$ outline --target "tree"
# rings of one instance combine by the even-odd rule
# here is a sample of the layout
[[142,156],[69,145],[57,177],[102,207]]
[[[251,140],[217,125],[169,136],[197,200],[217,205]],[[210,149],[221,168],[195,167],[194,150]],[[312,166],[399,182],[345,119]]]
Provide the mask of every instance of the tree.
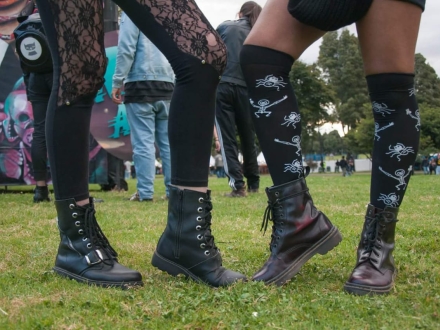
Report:
[[301,116],[303,130],[302,139],[303,148],[307,153],[308,146],[312,146],[309,139],[314,139],[316,135],[315,128],[327,122],[335,121],[329,113],[329,108],[331,108],[335,102],[334,93],[321,77],[321,72],[316,64],[308,65],[298,60],[292,67],[289,77],[294,90],[297,97],[297,101]]
[[440,107],[440,79],[433,68],[426,62],[426,58],[421,54],[416,54],[415,61],[415,83],[417,99],[419,104],[426,104],[427,106]]
[[338,121],[340,121],[346,131],[356,127],[363,117],[363,105],[369,101],[367,87],[364,75],[363,64],[359,48],[357,37],[352,34],[345,28],[340,35],[336,31],[328,33],[323,37],[318,60],[318,64],[323,71],[324,78],[335,91],[337,98],[336,106],[335,108]]
[[342,154],[343,152],[346,148],[343,139],[337,130],[333,130],[332,132],[326,133],[322,135],[323,143],[323,149],[325,154]]

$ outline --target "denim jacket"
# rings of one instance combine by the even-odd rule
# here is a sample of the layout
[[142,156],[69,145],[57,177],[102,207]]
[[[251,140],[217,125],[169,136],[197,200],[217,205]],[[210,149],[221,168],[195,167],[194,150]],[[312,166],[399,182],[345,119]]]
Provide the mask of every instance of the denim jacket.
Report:
[[128,17],[125,13],[122,13],[118,41],[118,49],[115,72],[113,76],[112,88],[121,88],[123,83],[139,81],[161,81],[174,83],[174,73],[167,59],[157,48],[136,26]]

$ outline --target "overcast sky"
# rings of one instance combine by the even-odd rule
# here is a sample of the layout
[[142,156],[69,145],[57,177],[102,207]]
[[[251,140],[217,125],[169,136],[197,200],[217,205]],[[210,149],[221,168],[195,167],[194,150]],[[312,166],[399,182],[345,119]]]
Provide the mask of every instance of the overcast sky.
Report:
[[[440,0],[427,0],[427,4],[422,19],[417,48],[417,52],[422,54],[426,57],[428,62],[436,71],[438,76],[440,73]],[[246,1],[228,0],[214,1],[212,0],[195,0],[215,29],[222,21],[235,19],[237,14],[242,4]],[[301,56],[301,60],[310,63],[315,62],[319,53],[320,40],[318,40]],[[263,6],[267,0],[253,0]],[[354,24],[349,30],[355,33]]]

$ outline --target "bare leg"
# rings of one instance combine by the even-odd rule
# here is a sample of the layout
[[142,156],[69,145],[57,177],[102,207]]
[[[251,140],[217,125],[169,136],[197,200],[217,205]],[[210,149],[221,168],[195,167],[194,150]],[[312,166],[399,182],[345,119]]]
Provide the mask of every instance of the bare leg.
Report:
[[414,80],[414,56],[422,9],[414,5],[405,2],[385,0],[375,0],[367,14],[357,25],[370,97],[373,104],[373,112],[375,123],[375,135],[373,153],[370,200],[358,249],[356,266],[344,287],[346,291],[359,295],[375,293],[380,294],[388,293],[392,289],[396,273],[396,269],[392,255],[394,249],[395,229],[399,207],[404,197],[418,149],[420,132],[420,116],[415,95]]
[[252,116],[257,135],[269,169],[274,185],[266,190],[269,199],[262,227],[267,229],[269,220],[273,222],[269,258],[260,270],[253,276],[254,280],[281,285],[297,274],[304,263],[317,253],[324,254],[334,248],[342,239],[339,232],[322,212],[318,211],[314,205],[305,182],[301,151],[301,117],[289,76],[294,59],[298,59],[306,48],[322,36],[325,32],[301,23],[291,16],[287,9],[288,0],[269,0],[262,12],[256,24],[245,42],[240,59],[242,69],[246,82],[250,99]]
[[422,12],[420,8],[410,3],[390,0],[375,0],[366,16],[362,20],[357,23],[357,28],[364,64],[366,75],[385,73],[414,73],[415,51],[421,16]]
[[293,57],[296,61],[302,53],[313,43],[325,34],[325,31],[320,30],[310,26],[301,23],[289,14],[287,10],[288,0],[269,0],[264,7],[255,25],[244,43],[246,44],[270,48],[286,53]]

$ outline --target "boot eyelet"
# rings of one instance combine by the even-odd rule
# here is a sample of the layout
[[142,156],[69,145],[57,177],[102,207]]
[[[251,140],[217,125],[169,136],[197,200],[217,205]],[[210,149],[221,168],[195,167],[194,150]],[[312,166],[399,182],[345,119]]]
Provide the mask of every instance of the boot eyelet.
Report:
[[195,219],[199,222],[201,222],[203,219],[199,216]]
[[280,229],[279,232],[282,233],[283,233],[283,229]]
[[280,222],[280,225],[284,226],[284,222]]
[[201,243],[200,246],[200,248],[204,249],[206,246],[206,244],[205,243]]
[[211,253],[207,250],[203,253],[207,256],[211,255],[209,254]]
[[79,215],[75,212],[73,213],[72,214],[72,218],[75,218],[75,220],[78,216]]
[[79,227],[81,225],[80,221],[76,221],[75,224],[75,226]]
[[274,247],[272,248],[277,248],[277,244],[276,244],[272,246]]
[[89,239],[87,237],[82,237],[84,238],[81,240],[86,241]]
[[199,203],[204,203],[204,199],[201,197],[198,199]]
[[201,235],[197,235],[197,239],[200,240],[204,239],[203,238],[203,236]]
[[197,227],[196,225],[196,230],[199,231],[200,231],[202,227],[199,225]]
[[203,208],[201,207],[200,206],[197,210],[198,213],[202,213],[203,212]]
[[280,240],[280,236],[276,236],[278,237],[275,239]]
[[87,246],[87,248],[91,249],[92,248],[92,244],[90,243],[88,243]]
[[84,232],[84,230],[83,229],[79,229],[78,232],[81,236]]
[[73,204],[69,204],[69,207],[70,209],[74,209],[75,205]]
[[279,195],[279,192],[275,192],[275,196],[278,197],[279,197],[280,193]]

